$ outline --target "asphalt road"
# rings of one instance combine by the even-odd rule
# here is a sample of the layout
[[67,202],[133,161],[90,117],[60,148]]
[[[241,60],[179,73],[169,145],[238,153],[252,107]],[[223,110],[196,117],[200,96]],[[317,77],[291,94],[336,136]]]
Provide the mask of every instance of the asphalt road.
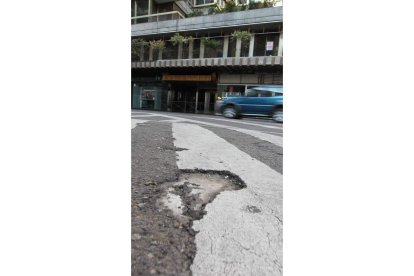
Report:
[[[282,275],[282,240],[283,218],[282,204],[283,144],[283,126],[267,119],[245,118],[238,120],[225,119],[222,116],[134,110],[131,112],[132,168],[132,275],[160,274],[165,275]],[[179,179],[184,174],[186,179]]]

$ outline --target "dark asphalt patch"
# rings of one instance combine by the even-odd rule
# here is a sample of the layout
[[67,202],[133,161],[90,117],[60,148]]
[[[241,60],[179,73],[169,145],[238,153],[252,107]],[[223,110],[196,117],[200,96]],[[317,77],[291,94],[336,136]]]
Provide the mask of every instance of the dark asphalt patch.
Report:
[[196,251],[194,240],[195,234],[190,225],[182,224],[169,209],[162,208],[157,204],[157,200],[164,195],[170,186],[166,183],[178,180],[180,172],[176,164],[176,154],[173,142],[171,123],[149,122],[145,124],[138,124],[131,132],[131,275],[191,275],[190,267]]
[[283,148],[275,145],[269,142],[261,140],[250,135],[246,134],[236,131],[218,127],[206,126],[202,127],[211,131],[228,142],[232,144],[242,151],[254,158],[267,165],[271,168],[280,173],[283,174]]

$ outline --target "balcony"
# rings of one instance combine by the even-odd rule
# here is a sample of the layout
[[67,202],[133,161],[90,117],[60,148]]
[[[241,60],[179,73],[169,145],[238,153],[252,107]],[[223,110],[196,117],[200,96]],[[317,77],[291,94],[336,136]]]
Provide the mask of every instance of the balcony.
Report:
[[[194,31],[215,29],[232,28],[244,26],[248,26],[283,22],[283,7],[273,7],[271,8],[267,8],[228,13],[186,18],[181,14],[172,20],[163,21],[159,19],[160,14],[141,17],[138,18],[142,20],[144,17],[148,17],[147,23],[136,24],[131,26],[131,37],[173,33]],[[148,22],[150,18],[152,18],[150,22]],[[172,16],[172,13],[167,15]]]
[[178,11],[170,11],[172,12],[167,12],[154,14],[150,15],[146,15],[131,17],[131,24],[144,24],[148,22],[153,22],[166,21],[170,22],[171,20],[178,19],[182,19],[186,17]]

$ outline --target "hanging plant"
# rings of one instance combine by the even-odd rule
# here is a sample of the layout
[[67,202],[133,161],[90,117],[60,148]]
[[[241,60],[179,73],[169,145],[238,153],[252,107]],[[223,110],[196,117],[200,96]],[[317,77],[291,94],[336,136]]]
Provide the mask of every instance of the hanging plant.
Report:
[[175,35],[170,38],[170,40],[174,46],[180,43],[188,43],[190,38],[192,39],[192,37],[187,37],[183,36],[178,33],[175,34]]
[[240,10],[241,8],[237,6],[238,5],[234,2],[236,1],[227,1],[227,3],[226,1],[223,9],[223,12],[235,12]]
[[137,38],[139,39],[133,39],[132,41],[132,45],[140,48],[142,46],[147,47],[149,46],[149,42],[141,38]]
[[206,47],[209,47],[215,49],[219,47],[220,46],[220,42],[218,40],[209,38],[210,37],[205,37],[201,38],[201,39]]
[[155,40],[149,41],[150,46],[154,49],[164,49],[165,47],[165,40],[164,42],[161,38],[160,40]]
[[214,14],[218,14],[223,13],[225,12],[224,8],[221,8],[220,5],[216,4],[216,5],[212,7],[208,10],[208,13],[209,15]]
[[246,31],[235,30],[231,35],[231,40],[236,40],[240,38],[242,41],[243,42],[248,42],[250,40],[251,34],[250,32]]
[[131,43],[131,47],[132,53],[137,54],[139,54],[141,50],[142,47],[148,47],[150,43],[141,38],[137,38],[139,39],[133,39]]

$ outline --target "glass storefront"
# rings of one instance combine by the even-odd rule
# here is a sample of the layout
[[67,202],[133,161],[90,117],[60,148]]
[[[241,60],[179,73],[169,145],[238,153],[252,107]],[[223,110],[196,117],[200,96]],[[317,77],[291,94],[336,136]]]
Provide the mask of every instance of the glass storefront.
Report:
[[136,83],[134,83],[132,89],[133,90],[132,95],[132,108],[134,109],[157,110],[161,110],[161,97],[162,92],[161,87],[153,86],[140,86]]

